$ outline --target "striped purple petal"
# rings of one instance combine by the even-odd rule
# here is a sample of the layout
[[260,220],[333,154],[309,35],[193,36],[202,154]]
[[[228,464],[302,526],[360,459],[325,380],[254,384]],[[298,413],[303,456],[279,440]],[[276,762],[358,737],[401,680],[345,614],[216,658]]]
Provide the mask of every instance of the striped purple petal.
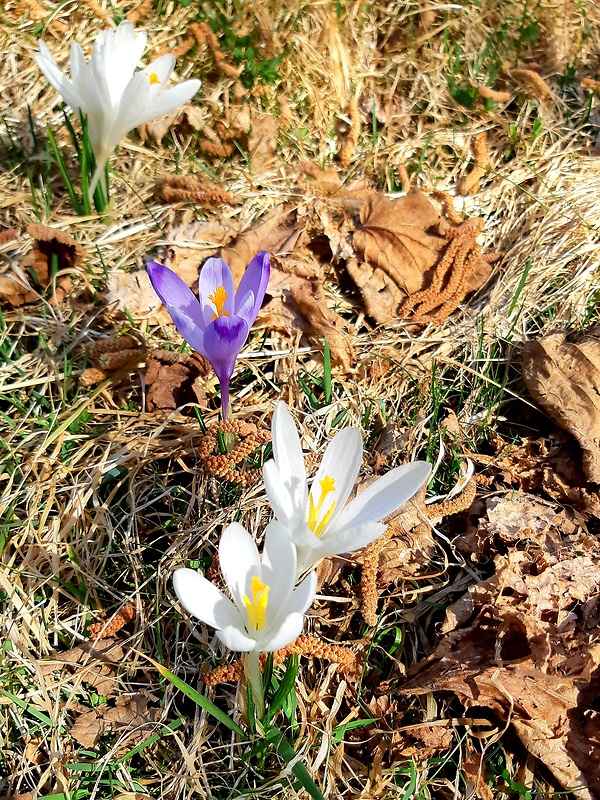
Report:
[[245,342],[249,332],[249,327],[245,320],[236,316],[231,317],[217,317],[206,329],[204,335],[204,346],[206,355],[214,370],[220,383],[222,411],[223,418],[227,418],[229,411],[229,383],[235,367],[235,363],[241,349]]
[[267,251],[261,251],[256,255],[247,268],[241,280],[236,293],[235,302],[235,314],[245,320],[250,328],[254,322],[259,311],[266,291],[270,275],[270,260]]
[[156,262],[148,262],[146,266],[149,277],[154,289],[167,310],[181,335],[195,351],[208,358],[205,348],[204,339],[204,332],[205,326],[200,303],[186,284],[172,271],[166,267]]

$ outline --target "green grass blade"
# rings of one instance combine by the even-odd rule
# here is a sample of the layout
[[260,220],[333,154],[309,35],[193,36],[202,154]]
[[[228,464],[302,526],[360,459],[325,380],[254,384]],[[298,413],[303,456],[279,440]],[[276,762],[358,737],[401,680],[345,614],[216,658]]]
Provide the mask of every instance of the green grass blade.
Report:
[[295,684],[298,671],[298,660],[297,656],[291,656],[288,662],[285,673],[281,682],[274,695],[272,700],[269,704],[268,714],[268,718],[272,719],[275,715],[283,706],[290,692],[294,691]]
[[324,366],[323,385],[325,405],[329,405],[331,403],[332,393],[331,362],[331,353],[327,338],[324,338]]
[[116,765],[120,765],[139,753],[144,749],[158,741],[169,733],[177,729],[186,721],[181,717],[162,727],[160,732],[149,737],[137,745],[116,761]]
[[523,272],[516,290],[509,309],[508,314],[510,316],[516,306],[522,291],[525,285],[530,271],[533,265],[533,261],[529,260],[525,265]]
[[[289,765],[295,759],[297,755],[292,745],[286,737],[274,726],[270,726],[267,732],[266,738],[275,748],[282,759]],[[314,800],[324,800],[323,795],[303,764],[297,761],[291,768],[292,773],[301,785]]]
[[162,676],[168,680],[194,702],[206,711],[212,716],[228,728],[240,736],[245,738],[246,734],[232,719],[201,694],[186,683],[165,667],[152,659],[152,662]]
[[81,203],[75,191],[72,181],[68,174],[64,161],[57,144],[55,137],[50,128],[46,128],[46,133],[58,168],[72,203],[73,207],[78,215],[83,215],[84,211]]
[[[15,695],[7,690],[0,688],[0,694],[7,698],[20,707],[37,720],[52,729],[55,727],[53,722],[48,716],[31,705],[31,704]],[[65,733],[65,729],[61,727],[59,730],[63,733]]]

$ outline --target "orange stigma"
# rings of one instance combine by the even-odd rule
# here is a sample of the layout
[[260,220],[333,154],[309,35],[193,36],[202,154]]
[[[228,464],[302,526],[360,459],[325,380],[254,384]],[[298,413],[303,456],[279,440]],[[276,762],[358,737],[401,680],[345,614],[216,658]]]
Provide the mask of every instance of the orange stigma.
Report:
[[214,305],[217,313],[213,314],[213,321],[218,317],[229,316],[229,312],[223,309],[228,296],[223,286],[217,286],[213,294],[209,295],[209,299]]
[[148,75],[149,79],[150,85],[153,85],[160,84],[160,80],[155,72],[153,72]]

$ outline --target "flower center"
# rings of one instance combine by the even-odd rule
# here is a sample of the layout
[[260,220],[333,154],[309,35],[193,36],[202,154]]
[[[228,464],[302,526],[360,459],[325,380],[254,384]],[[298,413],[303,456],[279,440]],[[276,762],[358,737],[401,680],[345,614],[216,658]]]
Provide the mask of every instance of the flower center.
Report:
[[155,85],[160,84],[160,81],[157,74],[153,72],[148,75],[150,85]]
[[225,317],[229,316],[229,312],[223,309],[228,296],[223,286],[217,286],[213,294],[209,295],[209,299],[214,305],[216,309],[216,313],[213,316],[213,321],[219,317],[225,316]]
[[320,497],[315,505],[312,490],[309,499],[308,526],[318,538],[322,533],[337,506],[335,500],[319,521],[323,506],[328,495],[335,490],[335,479],[328,475],[319,481],[321,489]]
[[266,611],[268,604],[268,600],[270,587],[262,582],[258,576],[252,576],[251,587],[252,600],[246,594],[242,598],[248,614],[250,628],[258,631],[264,628]]

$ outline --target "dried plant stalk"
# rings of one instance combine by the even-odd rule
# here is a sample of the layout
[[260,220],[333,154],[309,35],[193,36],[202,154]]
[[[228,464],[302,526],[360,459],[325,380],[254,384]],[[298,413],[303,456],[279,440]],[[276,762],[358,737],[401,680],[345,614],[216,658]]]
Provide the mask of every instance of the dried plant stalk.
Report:
[[[302,635],[285,647],[273,653],[273,663],[277,666],[281,664],[292,654],[317,657],[345,667],[352,667],[356,665],[358,655],[348,647],[339,645],[332,645],[314,636]],[[213,686],[223,683],[239,680],[243,673],[243,660],[240,659],[232,664],[223,665],[212,670],[202,677],[203,682],[208,686]],[[269,654],[261,653],[259,663],[263,671]]]
[[347,108],[347,114],[350,121],[350,126],[345,136],[339,151],[339,157],[342,168],[347,169],[350,165],[359,140],[361,128],[361,121],[358,106],[358,101],[357,97],[353,97],[350,101]]
[[209,181],[199,181],[193,177],[180,175],[164,175],[157,187],[157,195],[159,200],[166,203],[189,202],[204,207],[212,207],[225,204],[230,205],[238,205],[239,201],[232,195],[217,184]]
[[469,195],[475,194],[479,191],[481,178],[487,173],[490,165],[489,151],[487,139],[487,134],[485,131],[478,134],[474,137],[473,149],[474,153],[474,164],[470,172],[461,182],[459,188],[460,194]]
[[90,639],[94,640],[106,638],[110,638],[125,626],[129,622],[135,618],[137,612],[134,604],[127,604],[107,622],[92,623],[89,627],[89,631]]

